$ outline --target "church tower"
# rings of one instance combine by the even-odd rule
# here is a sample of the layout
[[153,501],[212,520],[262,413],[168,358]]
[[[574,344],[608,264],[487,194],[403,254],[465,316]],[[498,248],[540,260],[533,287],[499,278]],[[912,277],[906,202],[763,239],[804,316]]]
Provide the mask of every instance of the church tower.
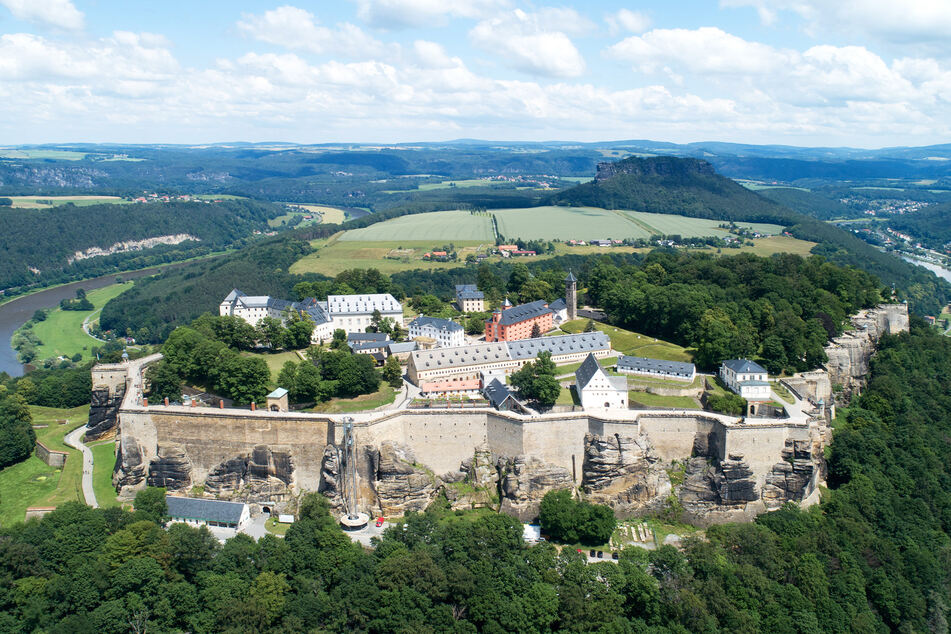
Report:
[[565,280],[566,287],[565,292],[565,300],[567,307],[567,320],[573,320],[577,318],[577,281],[574,275],[569,270],[569,273]]

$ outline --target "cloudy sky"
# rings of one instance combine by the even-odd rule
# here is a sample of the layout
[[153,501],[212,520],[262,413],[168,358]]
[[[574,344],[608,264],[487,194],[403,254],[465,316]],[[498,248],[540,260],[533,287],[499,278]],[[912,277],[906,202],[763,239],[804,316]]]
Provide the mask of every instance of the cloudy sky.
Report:
[[436,141],[460,138],[587,141],[643,138],[679,142],[706,140],[871,147],[951,142],[951,0],[669,0],[546,4],[519,0],[292,0],[287,4],[239,0],[0,0],[0,144],[91,141],[197,143],[221,141],[366,142]]

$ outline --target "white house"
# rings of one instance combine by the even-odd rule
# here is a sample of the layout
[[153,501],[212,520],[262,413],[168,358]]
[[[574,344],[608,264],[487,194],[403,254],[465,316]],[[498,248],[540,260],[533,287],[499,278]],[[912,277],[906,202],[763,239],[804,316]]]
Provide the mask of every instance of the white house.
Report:
[[729,389],[748,400],[759,401],[768,401],[771,397],[771,387],[768,381],[767,370],[758,364],[746,359],[724,360],[720,369],[720,378]]
[[451,320],[437,318],[420,315],[410,322],[408,329],[409,338],[414,339],[418,337],[427,337],[436,340],[436,347],[443,348],[461,346],[465,345],[464,330],[461,325]]
[[206,499],[171,496],[166,496],[167,513],[172,522],[185,523],[194,526],[207,526],[212,528],[231,529],[235,533],[246,525],[250,519],[249,506],[243,503]]
[[463,284],[455,286],[456,292],[456,304],[459,310],[465,313],[480,312],[484,312],[484,294],[479,290],[475,284]]
[[575,387],[583,408],[587,410],[592,409],[628,409],[628,390],[626,377],[617,377],[608,375],[598,362],[594,354],[589,354],[575,373],[576,381]]
[[219,314],[237,316],[255,327],[263,317],[282,319],[288,310],[305,314],[316,325],[311,340],[316,343],[331,338],[335,329],[342,329],[348,333],[365,331],[370,324],[375,311],[379,311],[382,318],[389,318],[401,326],[403,322],[403,307],[391,294],[343,295],[329,295],[326,301],[309,298],[297,303],[268,296],[249,296],[234,288],[219,306]]

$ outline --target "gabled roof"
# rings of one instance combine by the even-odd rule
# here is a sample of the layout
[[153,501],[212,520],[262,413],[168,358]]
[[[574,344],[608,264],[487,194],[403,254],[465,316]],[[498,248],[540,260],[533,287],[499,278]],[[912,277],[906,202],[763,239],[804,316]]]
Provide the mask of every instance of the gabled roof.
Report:
[[166,496],[166,500],[168,515],[173,518],[189,519],[237,524],[240,520],[245,505],[240,503],[206,499]]
[[517,323],[546,314],[554,312],[547,306],[547,302],[543,300],[536,301],[512,307],[502,311],[501,317],[499,321],[499,325],[509,325]]
[[567,304],[564,298],[558,298],[549,305],[549,308],[554,312],[558,312],[567,309]]
[[507,400],[511,399],[517,402],[517,400],[509,388],[498,379],[493,379],[489,384],[484,387],[483,392],[485,396],[489,401],[491,405],[497,409]]
[[386,347],[390,342],[387,340],[359,340],[361,341],[348,342],[348,346],[352,351],[373,350],[379,350]]
[[610,340],[604,332],[592,332],[548,337],[533,338],[506,342],[512,359],[536,358],[541,351],[548,351],[554,356],[576,353],[593,352],[610,349]]
[[585,352],[594,352],[610,349],[610,340],[604,332],[593,332],[549,337],[532,338],[508,342],[498,342],[415,351],[412,356],[413,364],[419,371],[469,366],[511,360],[534,359],[540,352],[549,351],[554,357]]
[[735,359],[723,361],[723,365],[737,374],[746,373],[756,373],[767,374],[767,370],[758,364],[747,359]]
[[383,294],[337,295],[329,295],[327,300],[329,313],[333,315],[344,314],[366,314],[378,309],[381,313],[394,312],[402,312],[402,306],[390,293]]
[[245,293],[237,289],[233,289],[226,297],[222,302],[232,302],[239,297],[245,296]]
[[618,369],[626,369],[645,372],[653,372],[683,375],[691,375],[695,373],[695,366],[691,363],[660,360],[623,355],[619,355],[617,363]]
[[266,396],[269,398],[281,398],[288,394],[288,390],[278,387]]
[[374,332],[376,333],[366,332],[362,333],[356,332],[348,333],[347,338],[348,343],[358,341],[387,341],[390,336],[386,333]]
[[457,293],[469,291],[478,291],[477,284],[458,284],[454,286]]
[[576,278],[570,270],[566,278],[565,279],[566,282],[577,282]]
[[408,342],[392,342],[387,345],[387,348],[390,354],[395,354],[415,351],[417,347],[417,343],[413,340]]
[[455,332],[462,331],[463,327],[459,324],[451,320],[419,315],[409,325],[410,328],[418,328],[422,329],[428,327],[438,330],[449,332]]
[[484,299],[484,292],[475,289],[469,290],[458,290],[458,287],[456,293],[458,299],[474,299],[472,300],[480,299]]
[[575,372],[576,384],[578,391],[583,390],[598,373],[606,375],[593,354],[589,354]]

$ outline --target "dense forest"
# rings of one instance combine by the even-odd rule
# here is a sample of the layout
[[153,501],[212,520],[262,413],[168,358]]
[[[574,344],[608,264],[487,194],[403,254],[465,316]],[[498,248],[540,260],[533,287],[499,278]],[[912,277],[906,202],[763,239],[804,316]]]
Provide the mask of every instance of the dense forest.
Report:
[[[0,221],[5,229],[0,236],[0,288],[37,284],[48,284],[80,279],[192,257],[231,245],[251,235],[254,230],[267,230],[267,220],[284,213],[277,205],[244,200],[230,200],[214,203],[188,202],[144,203],[132,205],[107,204],[84,206],[65,205],[49,209],[0,208]],[[184,234],[192,238],[175,245],[161,244],[149,248],[146,255],[138,250],[76,259],[75,254],[91,248],[108,249],[117,243]]]
[[930,206],[913,214],[894,216],[888,219],[888,226],[898,231],[912,235],[927,247],[940,250],[948,249],[951,244],[951,203],[944,203],[938,205]]
[[686,540],[681,550],[667,545],[652,552],[629,546],[617,560],[589,564],[581,553],[547,543],[526,547],[517,520],[489,512],[450,512],[440,503],[388,530],[372,551],[354,544],[339,530],[320,495],[307,495],[301,501],[298,520],[282,539],[269,535],[255,542],[242,534],[221,545],[204,530],[175,524],[163,531],[160,489],[141,492],[134,514],[119,508],[94,510],[71,502],[40,520],[4,528],[0,534],[0,630],[13,632],[104,633],[135,631],[519,632],[580,631],[643,632],[818,632],[947,631],[951,566],[951,397],[951,341],[914,322],[911,334],[883,338],[867,390],[837,422],[829,463],[829,486],[820,505],[803,512],[792,506],[760,516],[754,523],[716,526]]

